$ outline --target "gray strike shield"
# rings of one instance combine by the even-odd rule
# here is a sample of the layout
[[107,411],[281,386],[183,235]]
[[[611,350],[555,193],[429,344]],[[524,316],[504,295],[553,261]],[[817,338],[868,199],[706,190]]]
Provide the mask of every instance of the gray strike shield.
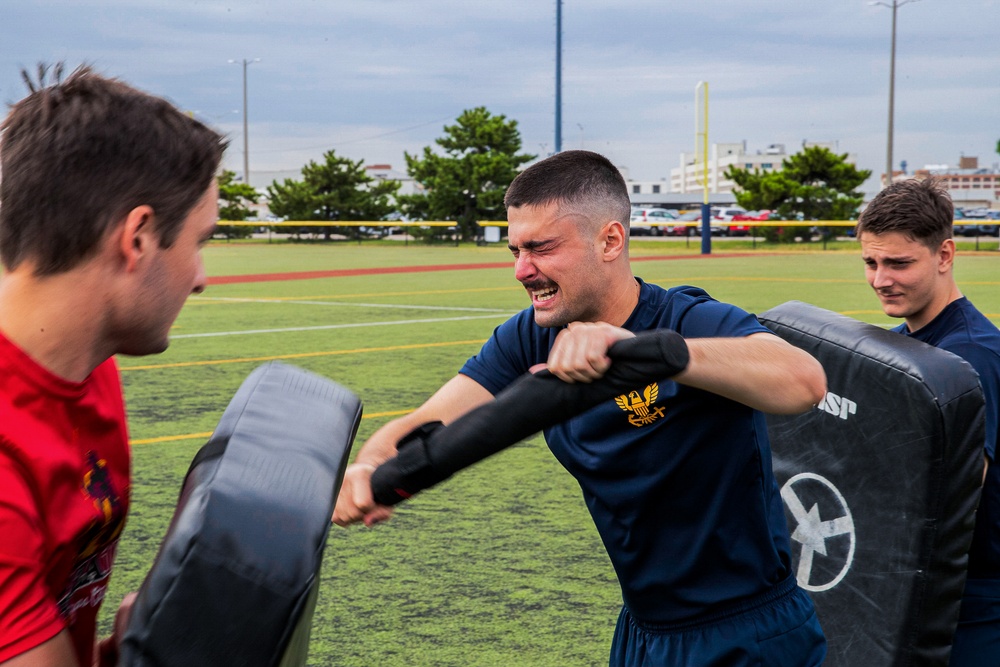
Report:
[[353,393],[331,381],[289,365],[269,363],[253,371],[235,395],[207,444],[198,452],[187,474],[172,522],[152,568],[142,585],[121,645],[120,665],[143,667],[230,665],[273,667],[305,664],[312,616],[318,590],[320,565],[345,464],[361,417],[361,403]]

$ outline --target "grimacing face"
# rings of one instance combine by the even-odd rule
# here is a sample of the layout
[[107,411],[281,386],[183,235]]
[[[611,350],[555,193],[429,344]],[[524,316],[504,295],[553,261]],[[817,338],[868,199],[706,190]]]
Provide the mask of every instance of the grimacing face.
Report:
[[600,319],[602,300],[601,296],[606,288],[600,267],[601,261],[596,236],[591,233],[592,224],[579,214],[568,211],[556,201],[545,205],[512,207],[508,211],[508,246],[515,259],[515,277],[525,288],[531,300],[536,323],[544,327],[562,326],[574,321],[595,321]]

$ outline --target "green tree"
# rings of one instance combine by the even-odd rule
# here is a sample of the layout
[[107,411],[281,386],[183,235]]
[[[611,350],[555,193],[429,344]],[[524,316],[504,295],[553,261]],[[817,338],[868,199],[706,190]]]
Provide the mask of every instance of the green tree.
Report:
[[508,119],[503,115],[493,115],[483,106],[461,112],[454,125],[444,127],[445,136],[434,141],[444,154],[435,153],[431,147],[424,147],[422,155],[405,154],[408,172],[425,191],[421,194],[400,196],[402,210],[412,219],[449,220],[458,222],[463,239],[475,236],[478,220],[504,220],[506,216],[502,203],[506,188],[516,176],[521,165],[534,159],[534,155],[519,153],[522,146],[517,121]]
[[[302,168],[302,180],[285,179],[283,183],[275,182],[267,188],[271,213],[292,220],[341,221],[378,221],[394,209],[394,198],[400,186],[399,181],[374,179],[365,172],[363,160],[353,161],[348,158],[336,156],[334,149],[325,153],[323,163],[311,161]],[[347,227],[323,227],[325,237],[329,238],[333,232],[349,235],[357,231]]]
[[[219,220],[238,221],[245,220],[250,216],[251,212],[249,205],[257,202],[259,197],[255,189],[247,183],[235,182],[235,171],[224,170],[217,178],[219,190]],[[220,225],[217,230],[228,238],[246,238],[252,234],[252,227],[246,226]]]
[[[781,171],[767,172],[731,167],[727,169],[725,176],[737,184],[734,193],[739,204],[748,209],[769,209],[775,211],[779,220],[843,220],[855,218],[864,196],[857,189],[871,174],[871,170],[860,170],[847,162],[847,154],[838,155],[823,147],[809,147],[783,160]],[[779,234],[775,228],[767,227],[765,233],[769,240],[790,240],[797,233],[790,227]],[[824,236],[829,235],[829,229],[821,229]]]

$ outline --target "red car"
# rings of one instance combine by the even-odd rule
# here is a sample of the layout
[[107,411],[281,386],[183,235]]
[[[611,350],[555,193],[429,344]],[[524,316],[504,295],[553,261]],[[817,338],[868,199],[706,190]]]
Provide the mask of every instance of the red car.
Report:
[[[764,221],[769,220],[773,212],[770,210],[761,210],[759,211],[750,211],[743,213],[734,215],[732,221],[750,222],[751,221]],[[750,230],[750,225],[729,225],[729,236],[744,236],[749,234]]]
[[734,221],[764,221],[769,220],[773,212],[770,210],[762,210],[758,211],[751,211],[741,214],[734,215],[732,219]]

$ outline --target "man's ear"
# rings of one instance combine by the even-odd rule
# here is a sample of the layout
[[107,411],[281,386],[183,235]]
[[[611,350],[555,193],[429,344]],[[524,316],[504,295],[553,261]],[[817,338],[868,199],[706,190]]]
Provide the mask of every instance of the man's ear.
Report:
[[602,254],[605,261],[612,261],[618,258],[627,249],[628,239],[627,233],[622,223],[616,220],[613,220],[605,224],[600,235],[603,242],[603,250]]
[[158,243],[154,228],[154,212],[152,206],[142,205],[130,210],[124,220],[118,242],[118,248],[123,260],[126,270],[130,272],[134,270],[143,257],[152,251]]
[[953,239],[949,238],[949,239],[944,240],[938,250],[939,270],[943,272],[950,271],[952,267],[956,252],[955,243]]

